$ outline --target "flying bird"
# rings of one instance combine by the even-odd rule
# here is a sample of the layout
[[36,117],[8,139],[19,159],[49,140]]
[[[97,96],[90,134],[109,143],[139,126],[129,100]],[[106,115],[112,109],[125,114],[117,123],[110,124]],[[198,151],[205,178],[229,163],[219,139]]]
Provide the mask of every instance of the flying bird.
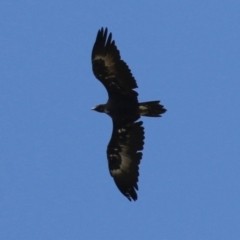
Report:
[[155,117],[159,117],[167,110],[160,103],[160,101],[138,102],[138,94],[134,89],[138,87],[136,81],[131,72],[127,64],[121,58],[120,53],[110,32],[108,35],[108,29],[101,28],[98,32],[92,51],[92,68],[95,76],[104,86],[108,93],[108,100],[106,104],[100,104],[91,109],[109,115],[112,119],[113,127],[111,139],[107,147],[107,157],[110,174],[113,178],[120,192],[130,200],[136,201],[137,197],[139,170],[140,161],[142,157],[142,153],[144,142],[144,130],[142,121],[138,121],[141,116]]

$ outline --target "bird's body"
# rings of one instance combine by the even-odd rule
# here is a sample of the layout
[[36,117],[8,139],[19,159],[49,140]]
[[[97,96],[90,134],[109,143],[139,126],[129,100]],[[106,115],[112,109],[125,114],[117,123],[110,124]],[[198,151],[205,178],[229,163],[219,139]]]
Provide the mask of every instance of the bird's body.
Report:
[[136,82],[130,70],[125,62],[121,59],[120,54],[112,38],[111,32],[108,36],[107,29],[102,28],[98,32],[97,37],[92,52],[92,64],[94,74],[98,80],[100,80],[107,90],[109,99],[106,104],[100,104],[93,108],[94,110],[108,114],[112,119],[113,123],[113,129],[112,136],[107,148],[107,156],[110,173],[120,191],[130,200],[137,200],[137,194],[138,186],[139,166],[142,155],[141,149],[143,149],[144,141],[144,129],[142,126],[142,121],[136,122],[142,116],[158,117],[167,110],[163,106],[158,103],[161,101],[155,101],[140,103],[138,101],[138,93],[134,90],[137,86]]

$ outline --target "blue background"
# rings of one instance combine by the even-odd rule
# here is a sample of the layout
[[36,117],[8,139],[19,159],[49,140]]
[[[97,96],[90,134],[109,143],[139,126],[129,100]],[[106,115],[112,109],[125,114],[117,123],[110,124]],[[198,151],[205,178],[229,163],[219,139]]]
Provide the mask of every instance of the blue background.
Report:
[[[240,77],[240,1],[209,0],[193,1],[187,0],[139,1],[62,1],[10,1],[2,0],[0,4],[0,193],[0,240],[30,240],[121,239],[201,240],[216,239],[240,239]],[[128,64],[137,80],[140,101],[160,100],[168,110],[161,118],[144,118],[146,138],[143,158],[140,167],[139,198],[137,202],[129,202],[117,189],[109,174],[106,156],[106,147],[111,136],[112,126],[110,117],[90,110],[93,106],[107,101],[107,94],[104,88],[92,73],[90,56],[97,32],[100,27],[108,27],[112,33],[122,57]]]

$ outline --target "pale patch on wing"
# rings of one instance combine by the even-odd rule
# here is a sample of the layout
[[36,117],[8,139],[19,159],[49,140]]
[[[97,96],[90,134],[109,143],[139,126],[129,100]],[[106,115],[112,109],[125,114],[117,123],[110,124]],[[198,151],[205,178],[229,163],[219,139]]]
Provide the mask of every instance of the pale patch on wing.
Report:
[[138,122],[132,123],[124,127],[114,127],[112,137],[108,146],[107,153],[110,173],[119,189],[129,200],[133,199],[136,200],[137,195],[135,190],[139,189],[137,185],[139,173],[139,168],[138,166],[142,157],[142,153],[140,151],[143,149],[144,131],[142,126],[142,122]]
[[111,79],[115,77],[116,77],[117,72],[115,67],[116,61],[112,55],[108,54],[106,56],[100,55],[101,56],[97,56],[92,60],[96,61],[101,60],[99,61],[103,61],[104,65],[104,66],[107,70],[107,74],[102,75],[101,77],[104,77],[105,80]]
[[122,133],[126,132],[126,128],[122,128],[118,129],[119,134],[120,133]]
[[112,33],[108,34],[108,30],[101,28],[98,32],[93,48],[92,53],[92,65],[94,74],[96,78],[100,80],[106,88],[108,92],[113,90],[116,91],[116,89],[121,93],[131,94],[136,97],[137,95],[133,89],[137,87],[136,81],[132,75],[131,71],[125,62],[121,58],[120,53],[116,45],[114,40],[112,40]]

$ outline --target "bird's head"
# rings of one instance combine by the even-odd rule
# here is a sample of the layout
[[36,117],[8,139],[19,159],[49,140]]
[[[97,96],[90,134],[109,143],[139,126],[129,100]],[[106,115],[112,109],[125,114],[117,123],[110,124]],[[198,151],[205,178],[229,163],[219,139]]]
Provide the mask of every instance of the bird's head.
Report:
[[106,112],[105,109],[105,104],[100,104],[96,106],[90,109],[93,110],[94,110],[98,112],[105,113]]

